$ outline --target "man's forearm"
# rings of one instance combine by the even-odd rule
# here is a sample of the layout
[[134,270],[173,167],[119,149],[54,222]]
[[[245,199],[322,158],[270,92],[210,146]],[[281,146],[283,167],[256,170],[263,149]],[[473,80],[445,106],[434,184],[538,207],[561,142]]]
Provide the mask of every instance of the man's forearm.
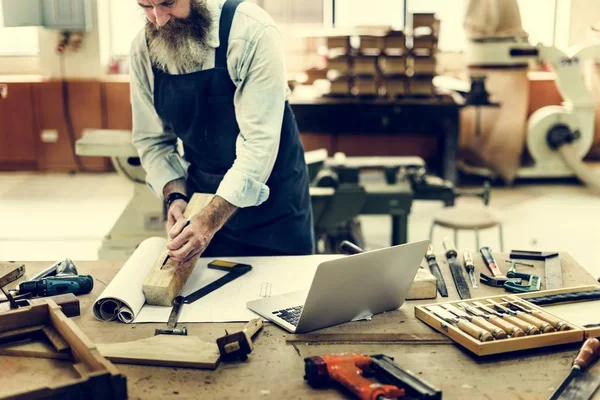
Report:
[[170,194],[175,192],[180,193],[187,195],[187,190],[186,186],[185,181],[184,179],[177,179],[166,184],[163,190],[163,194],[165,198]]
[[209,228],[215,232],[221,229],[229,219],[233,215],[238,208],[219,196],[215,196],[208,206],[204,209],[202,213],[205,213],[210,225]]

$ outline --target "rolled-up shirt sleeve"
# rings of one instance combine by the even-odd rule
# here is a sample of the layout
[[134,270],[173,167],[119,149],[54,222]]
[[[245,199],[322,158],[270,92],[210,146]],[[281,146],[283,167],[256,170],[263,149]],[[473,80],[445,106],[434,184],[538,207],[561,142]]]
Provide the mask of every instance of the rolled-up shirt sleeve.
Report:
[[266,184],[270,176],[277,157],[280,141],[284,111],[287,84],[285,76],[284,56],[279,31],[273,26],[267,25],[251,38],[231,38],[228,59],[228,68],[231,76],[237,87],[234,98],[236,117],[240,130],[236,143],[236,158],[233,165],[226,173],[216,193],[235,206],[243,208],[260,205],[269,198],[270,189]]
[[132,143],[137,148],[141,163],[146,173],[146,183],[159,198],[164,198],[163,189],[168,182],[187,177],[188,162],[181,157],[177,150],[177,136],[173,133],[165,131],[163,123],[155,110],[153,96],[153,78],[149,62],[143,53],[132,52],[130,60],[131,71],[130,76],[131,100],[133,120]]

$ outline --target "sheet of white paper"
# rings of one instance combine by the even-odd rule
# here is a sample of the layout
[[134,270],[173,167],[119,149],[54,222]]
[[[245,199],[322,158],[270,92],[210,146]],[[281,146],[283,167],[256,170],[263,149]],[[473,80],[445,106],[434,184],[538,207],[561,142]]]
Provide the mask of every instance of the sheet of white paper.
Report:
[[[205,322],[229,322],[248,321],[258,316],[246,308],[246,302],[262,297],[309,289],[311,283],[318,265],[322,262],[342,257],[342,255],[317,255],[309,256],[230,258],[218,258],[225,260],[252,265],[253,269],[246,274],[191,304],[184,304],[179,319],[180,323]],[[94,304],[93,311],[95,317],[100,320],[107,321],[115,320],[127,323],[166,323],[172,307],[150,306],[146,304],[142,288],[143,281],[157,258],[166,246],[166,239],[157,237],[144,240],[106,288]],[[207,268],[207,264],[215,258],[200,258],[194,270],[182,291],[182,295],[186,296],[222,277],[226,272]]]
[[97,319],[105,321],[111,321],[117,319],[123,322],[130,323],[142,308],[145,302],[145,297],[142,290],[142,283],[154,263],[165,247],[166,243],[166,239],[158,237],[153,237],[143,241],[106,288],[94,304],[93,313]]
[[[228,261],[232,261],[251,265],[253,269],[246,274],[191,304],[184,304],[179,319],[179,323],[206,322],[229,322],[248,321],[258,316],[246,308],[246,302],[268,295],[272,296],[300,290],[308,290],[318,266],[321,262],[342,257],[341,255],[320,255],[316,256],[259,257],[219,258]],[[201,258],[181,293],[185,296],[222,277],[226,272],[207,268],[207,264],[215,258]],[[133,323],[167,322],[171,308],[145,305],[135,319]]]

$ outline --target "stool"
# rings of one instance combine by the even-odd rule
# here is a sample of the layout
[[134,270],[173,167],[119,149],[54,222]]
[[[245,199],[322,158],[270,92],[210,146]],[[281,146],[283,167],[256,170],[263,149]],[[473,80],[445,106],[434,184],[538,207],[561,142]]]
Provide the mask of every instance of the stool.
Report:
[[482,205],[460,205],[451,207],[445,207],[436,214],[430,230],[430,241],[432,241],[434,228],[436,225],[454,230],[454,242],[458,249],[457,238],[458,230],[475,230],[477,251],[480,247],[479,230],[497,227],[499,231],[500,251],[504,250],[502,221],[495,211],[490,207]]

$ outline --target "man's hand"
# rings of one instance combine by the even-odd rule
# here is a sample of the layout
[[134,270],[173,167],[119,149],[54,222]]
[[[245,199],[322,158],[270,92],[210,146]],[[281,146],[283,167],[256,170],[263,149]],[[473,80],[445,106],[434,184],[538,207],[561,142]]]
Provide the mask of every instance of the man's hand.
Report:
[[166,227],[167,233],[170,239],[177,237],[181,232],[186,223],[186,219],[183,214],[186,208],[188,203],[183,199],[179,199],[172,202],[167,212],[167,225]]
[[[168,246],[170,258],[179,264],[175,272],[176,274],[187,268],[194,257],[199,256],[205,251],[216,232],[220,230],[238,208],[216,195],[209,205],[201,212],[190,219],[190,224],[185,226],[186,222],[185,218],[175,223],[170,232]],[[172,231],[175,235],[170,235]]]

